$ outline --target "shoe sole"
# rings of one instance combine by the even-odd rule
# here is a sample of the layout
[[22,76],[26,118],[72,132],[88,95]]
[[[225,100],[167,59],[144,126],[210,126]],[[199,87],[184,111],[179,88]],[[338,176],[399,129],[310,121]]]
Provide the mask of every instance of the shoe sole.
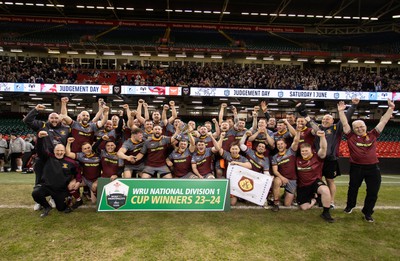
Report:
[[348,211],[344,210],[343,212],[347,214],[351,214],[353,210],[353,209],[353,208],[349,210],[351,211]]
[[325,218],[322,214],[319,216],[327,222],[329,223],[333,223],[336,221],[332,218],[333,219],[329,219]]

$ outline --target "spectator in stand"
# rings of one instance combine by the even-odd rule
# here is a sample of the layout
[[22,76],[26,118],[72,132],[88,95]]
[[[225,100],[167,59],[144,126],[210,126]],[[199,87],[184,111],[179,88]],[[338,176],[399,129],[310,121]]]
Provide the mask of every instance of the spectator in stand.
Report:
[[25,143],[23,139],[18,135],[14,133],[11,133],[10,138],[9,151],[9,155],[11,164],[11,171],[23,172],[22,171],[22,164],[23,166],[22,158],[24,154],[25,147]]
[[[29,138],[25,138],[24,143],[24,152],[25,152],[22,159],[23,163],[23,164],[22,168],[25,169],[27,164],[30,159],[32,156],[34,150],[34,146],[33,145],[29,140]],[[27,170],[23,170],[25,171]]]
[[381,176],[378,164],[379,161],[376,153],[377,139],[392,116],[395,106],[395,104],[388,98],[388,109],[382,117],[376,127],[372,130],[368,132],[364,121],[358,120],[352,122],[352,128],[351,128],[344,112],[346,105],[343,101],[338,103],[338,109],[340,120],[343,125],[343,131],[346,136],[350,154],[350,178],[347,199],[347,204],[344,210],[345,213],[350,214],[356,205],[359,188],[364,180],[366,184],[366,191],[367,191],[362,212],[364,215],[364,219],[368,222],[374,222],[373,216],[375,204],[377,200],[381,182]]
[[3,138],[3,134],[0,133],[0,172],[4,172],[4,167],[6,156],[6,149],[8,148],[8,144],[6,140]]

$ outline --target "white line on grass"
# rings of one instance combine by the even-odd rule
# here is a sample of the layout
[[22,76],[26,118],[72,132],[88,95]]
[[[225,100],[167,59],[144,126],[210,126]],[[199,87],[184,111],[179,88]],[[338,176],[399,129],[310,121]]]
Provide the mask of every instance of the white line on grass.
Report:
[[[400,181],[389,181],[391,182],[387,181],[383,181],[385,182],[381,182],[381,184],[400,184]],[[347,184],[350,182],[348,181],[335,181],[336,184]]]
[[400,176],[390,176],[382,175],[383,178],[389,178],[396,179],[400,179]]
[[[231,206],[232,209],[257,209],[261,210],[266,209],[270,209],[270,207],[254,206]],[[377,206],[373,209],[390,210],[400,210],[400,206]],[[279,206],[280,209],[298,209],[298,207],[294,206],[287,207],[283,206]],[[337,206],[336,205],[335,210],[343,210],[344,208],[345,207]],[[356,207],[353,209],[362,209],[362,207]]]
[[[32,205],[0,205],[0,209],[30,209],[34,210]],[[249,206],[245,206],[241,205],[243,206],[231,206],[232,209],[257,209],[261,210],[266,209],[264,208],[268,209],[271,207],[254,206],[256,205]],[[375,209],[390,210],[400,210],[400,206],[376,206]],[[83,208],[92,209],[96,208],[96,206],[94,205],[83,205],[85,206],[80,206],[79,209]],[[283,209],[298,209],[298,207],[296,206],[284,207],[286,206],[281,206],[278,208]],[[345,208],[341,206],[340,206],[336,206],[335,209],[337,210],[341,210]],[[355,207],[355,209],[362,209],[362,207]]]

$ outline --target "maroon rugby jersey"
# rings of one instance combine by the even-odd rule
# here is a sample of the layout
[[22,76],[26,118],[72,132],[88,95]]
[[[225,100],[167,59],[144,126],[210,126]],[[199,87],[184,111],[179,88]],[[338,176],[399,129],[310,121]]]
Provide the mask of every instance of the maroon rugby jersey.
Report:
[[93,181],[97,180],[98,177],[100,177],[101,170],[100,165],[100,157],[97,156],[99,155],[93,154],[87,156],[82,152],[78,152],[80,153],[76,153],[76,159],[81,163],[83,176],[88,180]]
[[315,150],[314,142],[314,138],[315,138],[313,134],[312,133],[312,128],[305,127],[300,133],[300,138],[298,146],[300,149],[300,145],[304,143],[307,143],[312,146],[313,150]]
[[350,162],[357,164],[375,164],[379,162],[376,152],[377,140],[380,134],[375,128],[368,132],[367,132],[365,136],[358,136],[353,132],[346,134],[347,141],[350,153]]
[[[270,153],[270,147],[268,144],[267,137],[265,133],[260,133],[252,142],[252,148],[255,152],[259,143],[264,143],[266,146],[266,151],[264,152],[264,156],[267,157],[269,157]],[[274,133],[268,129],[267,128],[268,135],[273,138],[274,138]],[[253,130],[253,135],[256,131],[257,130]]]
[[118,175],[118,171],[119,167],[123,165],[123,163],[122,159],[119,159],[116,153],[117,152],[109,153],[104,150],[102,150],[100,155],[102,172],[101,177],[105,178],[109,178],[114,175]]
[[202,154],[201,154],[196,151],[192,156],[191,164],[196,164],[198,172],[201,174],[199,175],[205,176],[205,175],[213,172],[212,169],[212,161],[213,155],[212,148],[206,148],[205,152]]
[[275,154],[272,158],[272,165],[276,165],[278,166],[278,170],[281,175],[290,180],[295,180],[297,179],[296,170],[296,152],[294,152],[290,147],[285,153],[284,155],[280,155],[279,153]]
[[187,148],[183,153],[179,153],[176,149],[170,154],[168,158],[170,159],[173,164],[173,174],[178,177],[181,177],[187,174],[192,171],[191,163],[191,159],[192,157],[190,152]]
[[315,152],[312,157],[308,160],[305,160],[300,157],[297,157],[297,164],[298,186],[301,187],[308,186],[312,184],[316,179],[321,179],[322,177],[322,172],[323,164],[324,160],[319,158],[317,154]]
[[[141,150],[143,146],[144,142],[143,140],[140,142],[135,142],[130,138],[123,143],[122,147],[126,149],[126,153],[124,153],[128,156],[132,156],[131,155],[135,156],[140,153]],[[144,160],[144,158],[142,158],[142,159],[133,163],[129,161],[124,160],[125,165],[140,165]]]
[[94,134],[98,129],[97,124],[92,122],[88,123],[87,125],[83,125],[77,121],[73,121],[71,125],[71,130],[72,136],[76,140],[72,143],[71,150],[73,153],[81,152],[81,147],[84,142],[88,142],[92,145],[94,141]]
[[147,154],[146,166],[155,167],[161,167],[165,165],[166,165],[166,163],[165,158],[166,160],[168,146],[171,142],[171,137],[167,137],[163,136],[157,139],[153,137],[145,141],[143,146],[141,150],[141,153],[145,155]]

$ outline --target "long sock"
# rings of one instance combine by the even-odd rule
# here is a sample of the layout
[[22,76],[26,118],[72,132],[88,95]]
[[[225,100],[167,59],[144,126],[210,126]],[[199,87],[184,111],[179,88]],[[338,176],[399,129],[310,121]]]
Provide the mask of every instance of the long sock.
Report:
[[330,207],[323,207],[323,214],[328,213],[329,213],[330,209]]

